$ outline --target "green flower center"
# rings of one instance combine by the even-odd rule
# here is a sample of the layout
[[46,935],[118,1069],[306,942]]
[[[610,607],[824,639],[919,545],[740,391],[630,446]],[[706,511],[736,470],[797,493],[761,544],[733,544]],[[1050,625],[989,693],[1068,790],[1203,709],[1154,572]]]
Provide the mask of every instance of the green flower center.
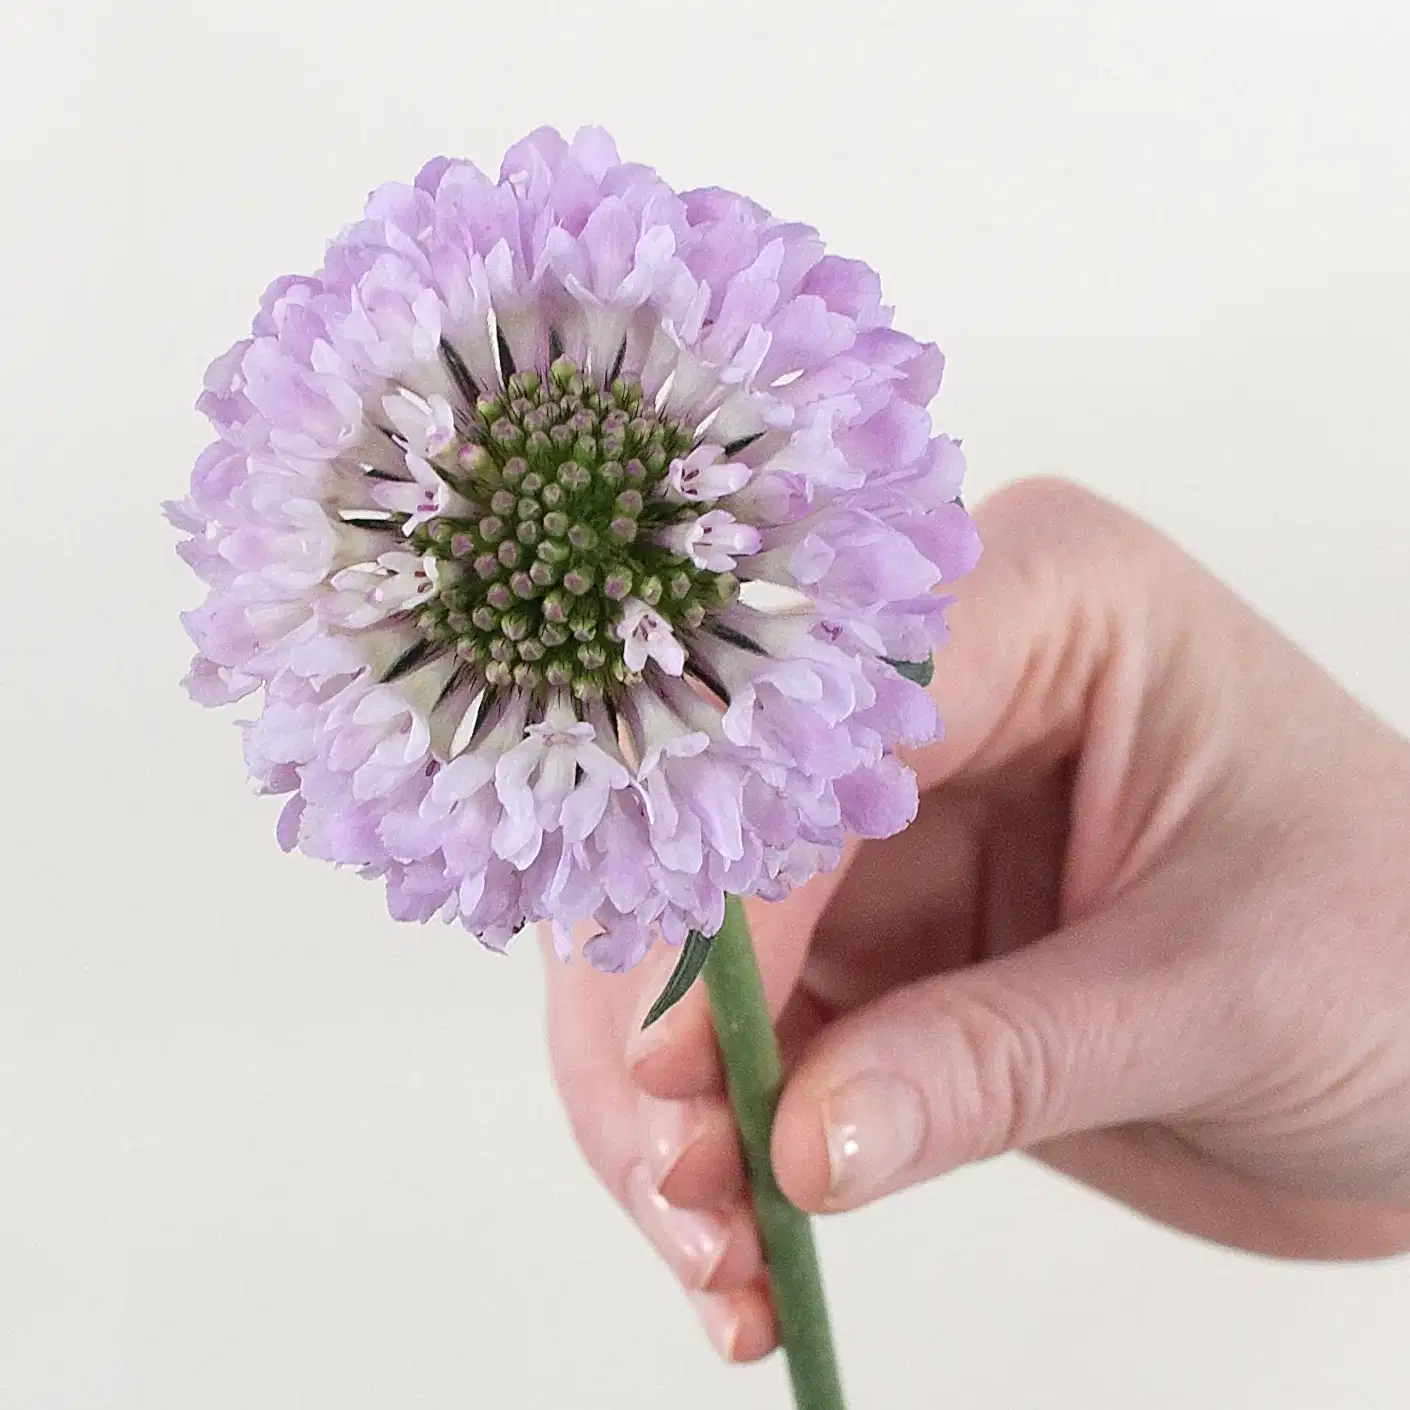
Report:
[[618,378],[605,388],[592,385],[567,358],[558,358],[544,375],[529,370],[512,375],[503,396],[481,398],[454,460],[436,462],[436,469],[470,507],[426,521],[411,534],[412,549],[442,564],[436,593],[418,608],[416,620],[430,642],[452,648],[496,686],[569,687],[580,699],[606,695],[641,678],[627,668],[618,628],[626,598],[644,601],[681,639],[738,594],[734,576],[705,570],[658,542],[664,528],[696,518],[696,509],[661,494],[671,463],[693,449],[694,437],[677,423],[656,413],[633,378]]

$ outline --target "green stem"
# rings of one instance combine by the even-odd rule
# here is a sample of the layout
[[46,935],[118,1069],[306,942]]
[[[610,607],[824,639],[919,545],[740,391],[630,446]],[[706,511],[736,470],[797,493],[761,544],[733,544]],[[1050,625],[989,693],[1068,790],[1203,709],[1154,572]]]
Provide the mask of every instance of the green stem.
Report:
[[730,895],[723,925],[713,941],[704,972],[729,1089],[749,1173],[755,1213],[771,1278],[773,1300],[797,1410],[845,1410],[814,1240],[808,1218],[785,1198],[775,1179],[769,1154],[772,1123],[782,1084],[781,1062],[742,903]]

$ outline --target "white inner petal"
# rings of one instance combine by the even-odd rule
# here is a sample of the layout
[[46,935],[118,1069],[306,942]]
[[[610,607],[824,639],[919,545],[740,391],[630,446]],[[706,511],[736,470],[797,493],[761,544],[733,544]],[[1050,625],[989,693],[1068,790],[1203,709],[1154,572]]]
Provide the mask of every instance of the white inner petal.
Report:
[[485,691],[482,689],[469,701],[452,737],[447,753],[447,758],[454,759],[469,745],[477,726],[485,698]]
[[664,414],[664,409],[670,397],[671,391],[677,377],[677,371],[674,367],[664,380],[654,399],[654,405],[658,414]]
[[740,584],[739,599],[743,604],[761,612],[770,613],[782,613],[805,609],[811,606],[811,600],[803,593],[791,587],[767,581],[747,580]]

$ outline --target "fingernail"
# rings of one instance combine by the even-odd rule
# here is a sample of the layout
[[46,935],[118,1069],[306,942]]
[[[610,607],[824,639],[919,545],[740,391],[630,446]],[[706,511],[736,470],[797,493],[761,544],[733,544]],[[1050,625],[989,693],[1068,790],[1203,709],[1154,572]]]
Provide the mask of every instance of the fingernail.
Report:
[[655,1000],[655,993],[648,993],[633,1021],[625,1047],[625,1058],[629,1068],[634,1068],[650,1054],[660,1047],[667,1035],[666,1022],[664,1017],[646,1028],[641,1027]]
[[824,1120],[830,1169],[829,1204],[852,1205],[878,1192],[918,1156],[925,1133],[925,1111],[919,1091],[906,1079],[886,1074],[870,1073],[857,1077],[833,1092],[824,1103]]
[[625,1059],[629,1069],[634,1069],[649,1056],[660,1047],[661,1036],[655,1026],[649,1029],[635,1031],[627,1042],[625,1049]]
[[707,1213],[675,1209],[658,1193],[645,1164],[637,1163],[628,1177],[627,1192],[631,1212],[645,1233],[687,1287],[699,1289],[707,1287],[726,1252],[727,1232],[722,1222]]
[[698,1132],[689,1109],[685,1103],[647,1099],[645,1105],[645,1145],[648,1165],[656,1188],[660,1189],[695,1139]]
[[727,1362],[733,1362],[741,1328],[741,1318],[727,1299],[701,1294],[693,1299],[708,1336],[719,1355]]

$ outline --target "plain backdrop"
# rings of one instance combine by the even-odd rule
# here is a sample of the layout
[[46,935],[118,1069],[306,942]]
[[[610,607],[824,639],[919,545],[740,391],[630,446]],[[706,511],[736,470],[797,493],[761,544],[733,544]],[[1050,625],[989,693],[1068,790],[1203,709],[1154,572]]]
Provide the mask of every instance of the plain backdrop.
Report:
[[[366,190],[446,151],[495,167],[506,145],[537,124],[599,122],[677,185],[730,184],[880,268],[902,327],[940,342],[950,359],[937,420],[966,441],[975,495],[1031,472],[1070,475],[1162,524],[1393,722],[1410,727],[1407,524],[1410,514],[1410,11],[1402,3],[1008,3],[689,0],[529,5],[345,0],[11,0],[0,20],[0,370],[6,597],[0,652],[0,1410],[448,1410],[452,1407],[784,1407],[782,1370],[717,1367],[675,1287],[575,1155],[547,1078],[534,948],[496,959],[459,931],[396,927],[373,886],[275,849],[275,803],[250,796],[230,715],[199,711],[176,688],[189,651],[175,615],[198,598],[156,504],[179,493],[206,432],[191,408],[207,360],[241,334],[269,277],[318,265],[324,239],[356,214]],[[1388,1410],[1410,1403],[1410,1265],[1286,1266],[1234,1255],[1168,1233],[1014,1158],[965,1171],[820,1232],[855,1407],[1035,1410]]]

